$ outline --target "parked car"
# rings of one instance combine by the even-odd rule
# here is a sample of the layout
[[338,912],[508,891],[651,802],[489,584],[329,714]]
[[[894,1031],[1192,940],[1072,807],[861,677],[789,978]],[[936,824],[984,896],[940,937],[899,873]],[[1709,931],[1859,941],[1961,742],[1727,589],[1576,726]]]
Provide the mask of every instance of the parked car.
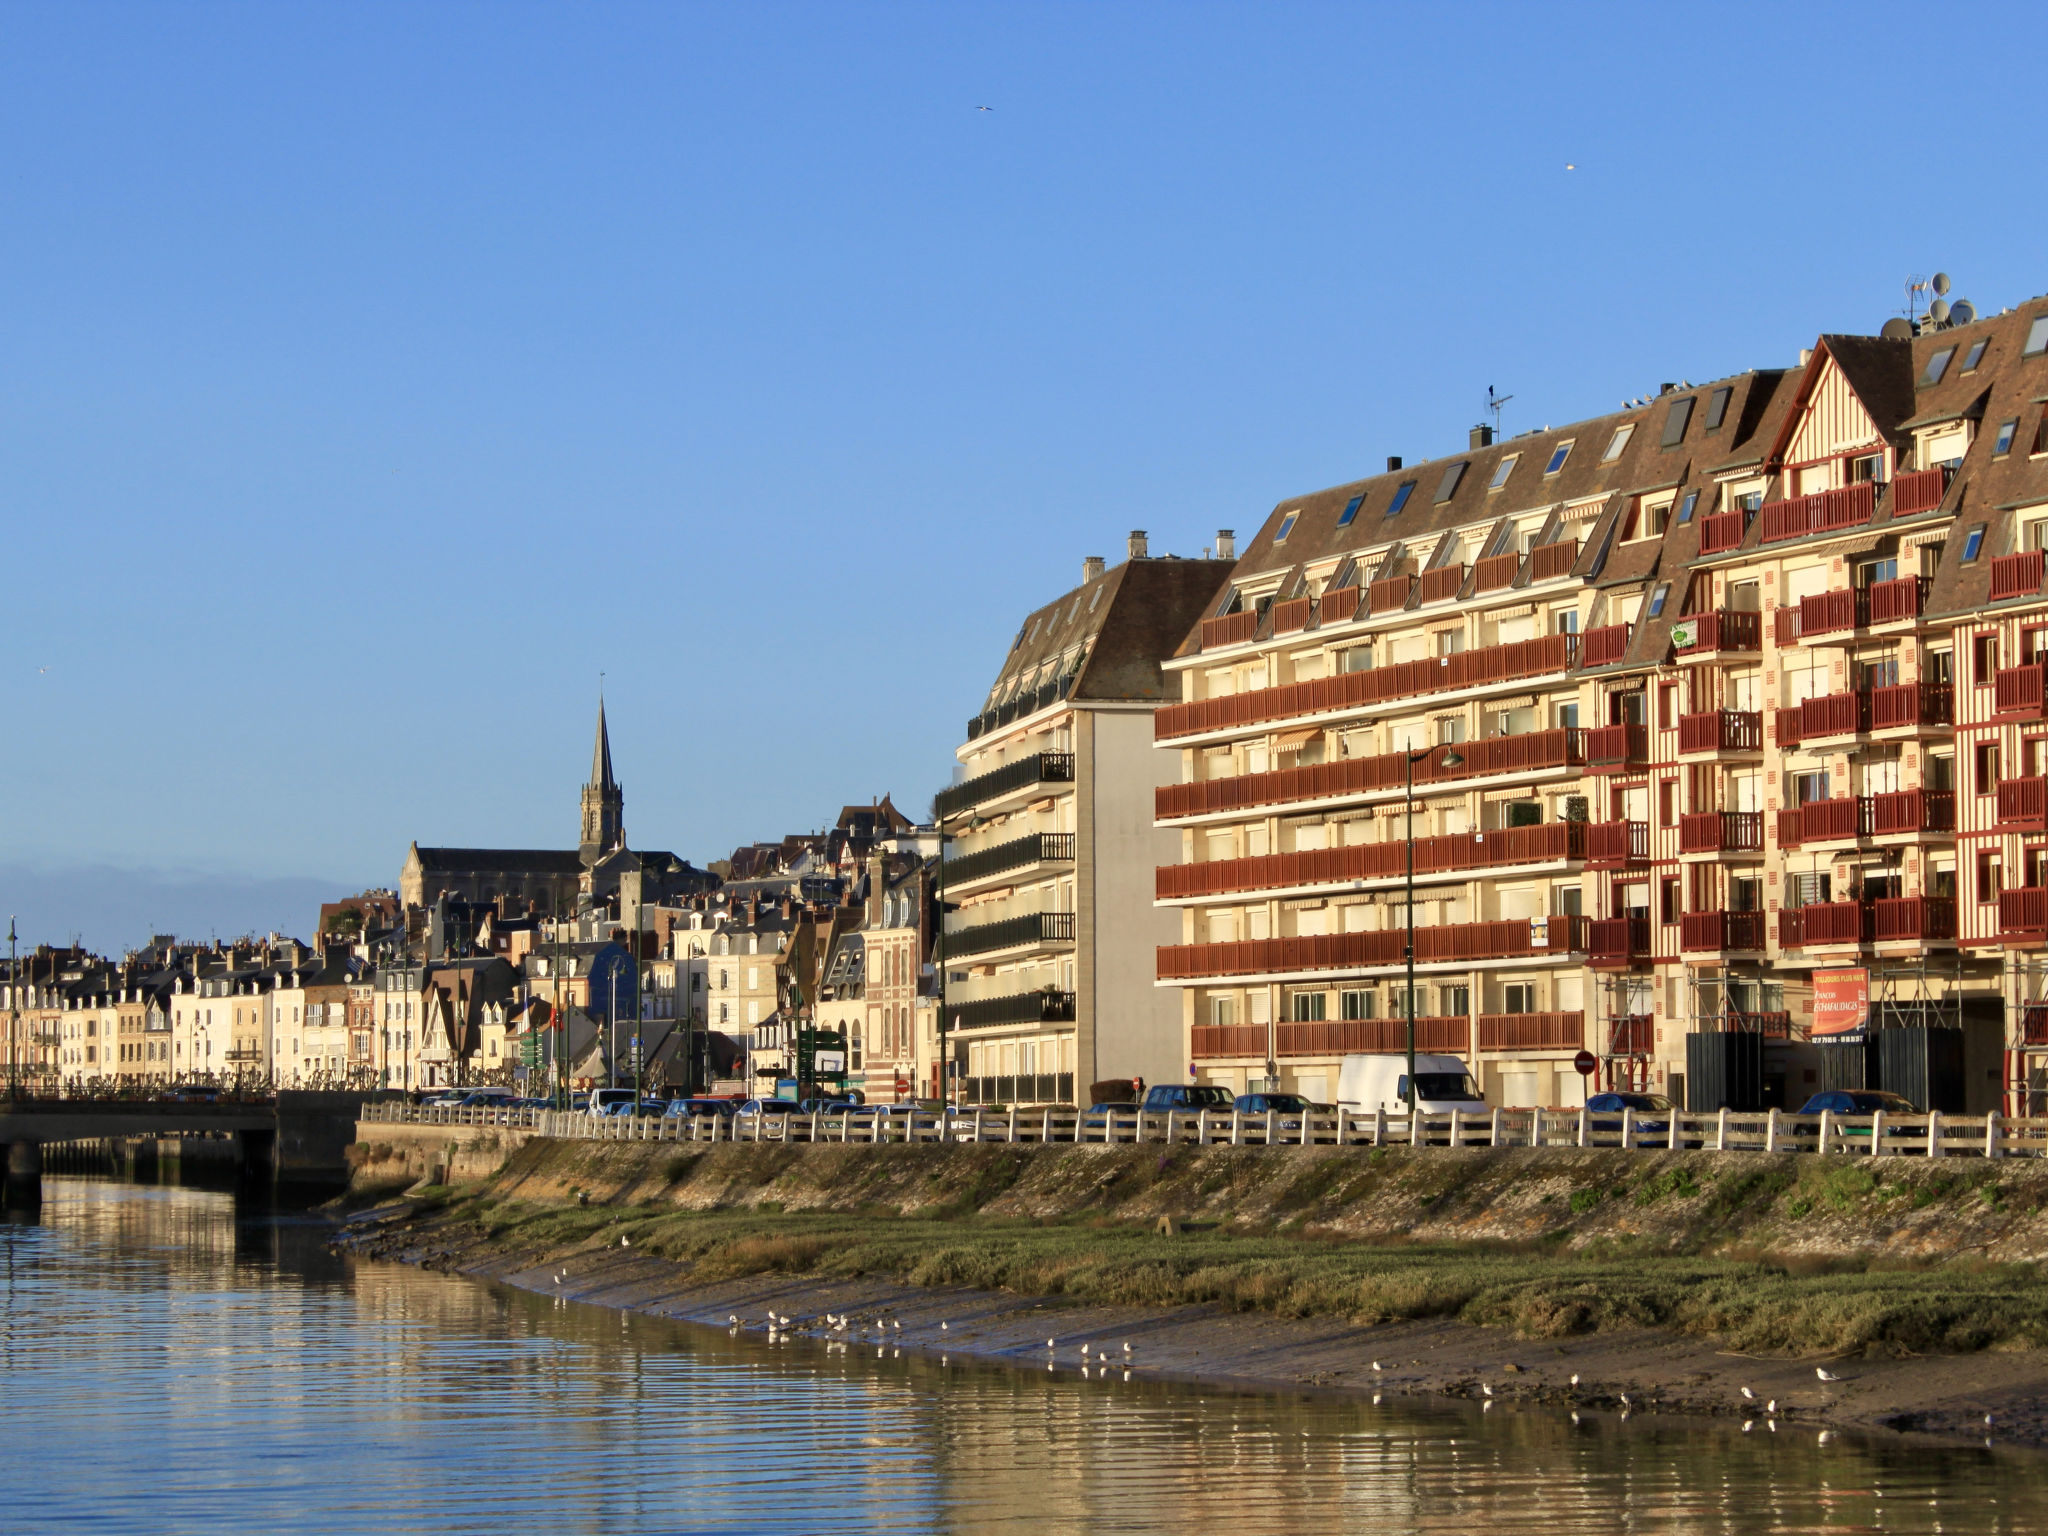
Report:
[[1302,1123],[1301,1115],[1313,1108],[1303,1096],[1295,1094],[1261,1092],[1238,1095],[1234,1101],[1234,1109],[1245,1114],[1254,1114],[1262,1117],[1269,1113],[1279,1116],[1275,1123],[1278,1129],[1298,1130]]
[[1589,1129],[1598,1133],[1619,1134],[1622,1128],[1621,1112],[1628,1109],[1635,1112],[1633,1127],[1636,1132],[1651,1136],[1667,1136],[1670,1126],[1669,1119],[1644,1118],[1645,1114],[1670,1116],[1675,1106],[1663,1095],[1632,1092],[1601,1092],[1588,1097],[1585,1108],[1596,1118],[1589,1119]]
[[1157,1113],[1169,1111],[1230,1110],[1234,1102],[1233,1095],[1222,1086],[1213,1084],[1179,1085],[1164,1084],[1151,1087],[1147,1092],[1141,1106],[1145,1113]]
[[167,1087],[157,1094],[158,1102],[173,1103],[212,1104],[220,1101],[220,1090],[215,1086],[191,1084]]
[[631,1088],[602,1088],[593,1090],[589,1095],[587,1112],[594,1118],[630,1117],[634,1112],[638,1096]]
[[720,1098],[677,1098],[668,1102],[664,1115],[673,1118],[694,1118],[715,1115],[729,1118],[737,1111],[738,1105],[734,1100]]
[[[1874,1090],[1838,1090],[1824,1090],[1810,1097],[1797,1113],[1803,1116],[1817,1116],[1824,1110],[1839,1116],[1868,1116],[1881,1110],[1888,1115],[1915,1115],[1922,1113],[1911,1101],[1896,1093]],[[1836,1129],[1837,1135],[1870,1137],[1872,1128],[1864,1126],[1843,1126]],[[1793,1126],[1795,1136],[1817,1138],[1819,1131],[1818,1123],[1803,1123]]]
[[802,1113],[801,1105],[797,1101],[774,1098],[758,1098],[747,1100],[739,1106],[735,1112],[737,1116],[744,1117],[766,1116],[771,1117],[785,1117]]

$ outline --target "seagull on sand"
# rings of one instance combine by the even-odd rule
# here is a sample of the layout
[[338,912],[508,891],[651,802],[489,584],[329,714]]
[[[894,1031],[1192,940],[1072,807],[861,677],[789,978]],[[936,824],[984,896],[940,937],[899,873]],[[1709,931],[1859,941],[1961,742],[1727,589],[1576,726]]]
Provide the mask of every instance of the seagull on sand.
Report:
[[1750,1387],[1744,1386],[1740,1388],[1740,1394],[1744,1399],[1753,1401],[1755,1395]]
[[941,1331],[949,1331],[949,1322],[941,1320],[943,1321],[939,1324]]
[[1574,1372],[1569,1379],[1569,1385],[1574,1388],[1578,1387],[1580,1383],[1580,1375]]
[[1839,1382],[1842,1378],[1822,1367],[1816,1367],[1816,1378],[1824,1383],[1832,1383]]

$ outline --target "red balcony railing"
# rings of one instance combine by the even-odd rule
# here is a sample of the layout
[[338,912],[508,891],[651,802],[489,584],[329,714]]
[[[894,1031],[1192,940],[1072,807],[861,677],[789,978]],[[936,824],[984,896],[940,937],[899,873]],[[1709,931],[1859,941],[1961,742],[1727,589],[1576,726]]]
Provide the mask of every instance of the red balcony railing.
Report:
[[2048,829],[2048,781],[2038,776],[2000,781],[1996,788],[1997,829],[2005,831],[2037,831]]
[[[1401,966],[1406,942],[1405,927],[1379,931],[1243,941],[1159,946],[1156,971],[1160,980],[1331,970],[1357,970]],[[1586,953],[1587,918],[1558,916],[1545,919],[1514,920],[1419,927],[1415,930],[1415,959],[1420,964],[1474,962],[1483,960],[1562,958]]]
[[1425,571],[1421,577],[1419,602],[1426,604],[1456,598],[1463,587],[1466,571],[1465,565],[1461,563]]
[[1569,539],[1538,546],[1529,553],[1529,582],[1534,583],[1560,578],[1569,575],[1577,560],[1579,549],[1579,541]]
[[1267,1052],[1268,1034],[1266,1025],[1196,1025],[1191,1028],[1190,1049],[1194,1059],[1247,1057],[1264,1059]]
[[1922,576],[1908,576],[1872,584],[1868,589],[1868,624],[1877,625],[1916,619],[1922,616],[1932,583],[1930,578]]
[[[1156,868],[1155,893],[1159,900],[1403,877],[1407,871],[1410,843],[1399,840]],[[1415,874],[1420,875],[1586,859],[1589,827],[1583,822],[1555,822],[1541,825],[1417,839],[1412,845]]]
[[1524,1050],[1578,1051],[1585,1045],[1585,1019],[1583,1011],[1507,1014],[1481,1014],[1477,1021],[1477,1048],[1484,1051]]
[[1630,1014],[1610,1017],[1607,1054],[1614,1056],[1646,1056],[1654,1053],[1654,1020],[1651,1014]]
[[1890,498],[1890,510],[1893,517],[1905,516],[1936,508],[1944,498],[1952,473],[1948,466],[1937,466],[1930,469],[1899,474],[1893,479]]
[[1511,586],[1520,572],[1522,556],[1517,552],[1487,557],[1475,563],[1473,589],[1475,594],[1493,591]]
[[1756,611],[1721,610],[1687,616],[1678,623],[1691,626],[1692,634],[1689,642],[1676,647],[1680,655],[1722,651],[1745,652],[1758,651],[1761,646],[1761,614]]
[[1830,695],[1804,701],[1799,707],[1798,740],[1807,741],[1833,736],[1862,733],[1870,729],[1870,693],[1860,691]]
[[1351,619],[1357,614],[1361,597],[1360,589],[1354,585],[1325,591],[1320,600],[1320,624],[1327,625],[1341,623]]
[[1272,607],[1272,633],[1276,635],[1301,631],[1309,625],[1314,599],[1304,596],[1276,603]]
[[1649,959],[1651,952],[1651,935],[1649,919],[1621,917],[1592,920],[1589,931],[1588,963],[1595,968],[1625,968]]
[[1935,942],[1954,940],[1957,934],[1956,902],[1951,898],[1911,897],[1907,898],[1881,898],[1872,903],[1875,916],[1874,934],[1878,942],[1912,941]]
[[1781,749],[1795,745],[1801,740],[1802,720],[1802,707],[1797,705],[1774,709],[1776,739]]
[[1874,518],[1877,486],[1873,481],[1766,504],[1762,510],[1762,541],[1768,543],[1868,524]]
[[1877,730],[1954,724],[1953,687],[1947,684],[1904,684],[1871,689],[1870,729]]
[[1155,738],[1164,740],[1195,733],[1369,707],[1395,699],[1422,696],[1562,672],[1575,664],[1577,635],[1559,634],[1436,658],[1428,658],[1242,693],[1166,706],[1155,713]]
[[1710,911],[1681,914],[1681,948],[1686,952],[1721,951],[1758,951],[1764,948],[1764,914],[1758,912]]
[[2048,1045],[2048,1002],[2031,1002],[2022,1004],[2022,1036],[2024,1044],[2030,1046]]
[[[1275,1029],[1277,1055],[1283,1058],[1353,1054],[1399,1054],[1406,1049],[1406,1020],[1397,1017],[1371,1020],[1335,1020],[1276,1024]],[[1416,1016],[1416,1050],[1462,1054],[1469,1049],[1472,1022],[1465,1016]]]
[[1874,935],[1874,914],[1869,903],[1849,901],[1815,904],[1800,908],[1782,910],[1779,916],[1779,945],[1784,948],[1829,945],[1852,945],[1870,942]]
[[1887,836],[1933,832],[1953,832],[1955,828],[1955,795],[1949,791],[1912,790],[1877,794],[1869,797],[1872,805],[1871,828],[1874,835]]
[[1871,797],[1839,797],[1809,802],[1801,806],[1780,811],[1778,815],[1778,835],[1781,846],[1788,847],[1829,840],[1860,839],[1872,835],[1874,810]]
[[1587,863],[1594,868],[1621,868],[1648,862],[1647,823],[1642,821],[1618,820],[1591,824],[1588,829]]
[[[1406,778],[1406,754],[1395,753],[1209,780],[1159,786],[1155,791],[1155,817],[1160,820],[1294,802],[1342,798],[1402,789]],[[1461,763],[1447,768],[1443,759],[1453,749],[1441,746],[1414,764],[1413,777],[1417,786],[1585,765],[1585,732],[1572,727],[1458,744]]]
[[1415,585],[1415,576],[1406,573],[1373,581],[1368,589],[1370,615],[1378,615],[1406,608]]
[[2011,668],[1998,669],[1994,682],[1994,716],[2003,719],[2038,719],[2044,715],[2044,699],[2048,699],[2048,687],[2044,687],[2044,680],[2048,680],[2048,665],[2038,661]]
[[1678,723],[1679,753],[1730,751],[1743,752],[1762,751],[1762,719],[1760,713],[1747,711],[1712,711],[1680,716]]
[[1621,660],[1626,652],[1630,633],[1630,625],[1622,624],[1601,627],[1586,632],[1582,639],[1581,666],[1592,667],[1610,664]]
[[1203,620],[1201,627],[1201,644],[1204,651],[1251,640],[1255,636],[1260,616],[1254,611],[1248,610]]
[[1797,644],[1801,637],[1801,611],[1798,605],[1779,606],[1773,610],[1773,623],[1774,641],[1780,648]]
[[1625,723],[1586,729],[1586,764],[1592,770],[1607,772],[1623,771],[1646,763],[1648,758],[1648,733],[1645,725]]
[[1710,811],[1682,815],[1680,821],[1680,852],[1685,854],[1759,852],[1762,848],[1762,817],[1759,811]]
[[1994,558],[1990,573],[1990,599],[1994,601],[2040,594],[2044,572],[2044,550],[2030,550]]
[[1855,631],[1868,623],[1868,600],[1864,592],[1853,589],[1838,589],[1804,597],[1799,604],[1799,631],[1802,639],[1830,633]]
[[2000,893],[1999,901],[1999,937],[2003,940],[2048,940],[2048,888],[2022,887]]
[[1700,521],[1700,549],[1702,555],[1713,555],[1734,550],[1740,546],[1747,530],[1749,515],[1744,509],[1709,515]]

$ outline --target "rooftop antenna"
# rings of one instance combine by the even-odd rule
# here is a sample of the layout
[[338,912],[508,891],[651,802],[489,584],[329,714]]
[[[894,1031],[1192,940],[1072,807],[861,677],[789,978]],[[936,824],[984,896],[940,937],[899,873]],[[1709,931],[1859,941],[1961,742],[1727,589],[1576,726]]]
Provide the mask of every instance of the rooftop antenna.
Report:
[[1512,395],[1497,395],[1494,385],[1488,385],[1486,409],[1492,413],[1494,430],[1493,434],[1495,441],[1501,441],[1501,413],[1504,405],[1514,398]]

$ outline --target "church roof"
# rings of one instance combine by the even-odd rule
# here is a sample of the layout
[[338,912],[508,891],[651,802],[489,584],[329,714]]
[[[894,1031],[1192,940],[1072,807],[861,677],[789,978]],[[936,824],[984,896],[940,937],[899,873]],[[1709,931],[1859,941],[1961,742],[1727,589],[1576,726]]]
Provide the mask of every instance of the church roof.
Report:
[[443,847],[415,847],[421,869],[433,871],[522,872],[580,875],[584,866],[577,850],[540,850]]
[[604,706],[601,698],[596,731],[590,787],[615,791],[618,787],[614,779]]

